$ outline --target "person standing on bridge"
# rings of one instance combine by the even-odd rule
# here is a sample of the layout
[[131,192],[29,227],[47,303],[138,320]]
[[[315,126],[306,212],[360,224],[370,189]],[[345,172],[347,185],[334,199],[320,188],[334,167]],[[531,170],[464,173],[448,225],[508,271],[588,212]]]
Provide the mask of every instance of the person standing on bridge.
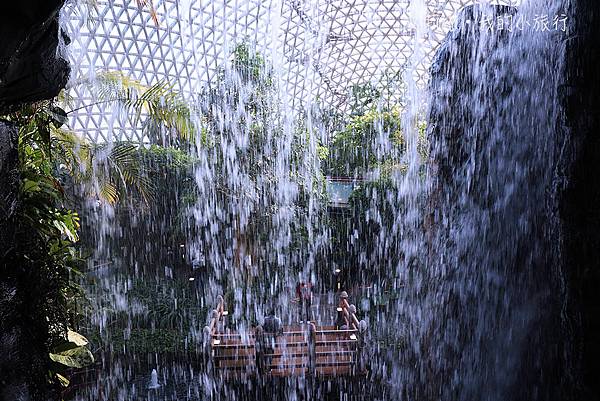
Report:
[[307,322],[307,323],[311,321],[311,310],[313,298],[312,289],[312,284],[310,283],[300,282],[296,289],[296,295],[298,296],[300,308],[299,307],[300,323]]
[[268,316],[265,317],[263,326],[261,328],[260,332],[261,336],[260,341],[261,342],[260,347],[263,352],[263,354],[265,365],[262,369],[270,370],[273,356],[274,355],[277,343],[277,337],[283,334],[283,327],[281,319],[275,314],[275,309],[271,308]]
[[279,335],[283,333],[283,328],[281,319],[276,315],[274,307],[269,310],[269,315],[265,317],[263,327],[265,333],[270,333],[275,336]]

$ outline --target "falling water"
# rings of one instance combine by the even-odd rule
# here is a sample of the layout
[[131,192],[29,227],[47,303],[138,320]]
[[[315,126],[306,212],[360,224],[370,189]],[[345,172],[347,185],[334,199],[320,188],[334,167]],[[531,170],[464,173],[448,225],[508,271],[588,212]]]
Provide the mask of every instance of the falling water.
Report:
[[[561,125],[560,87],[563,79],[564,39],[558,31],[538,32],[531,26],[509,32],[483,29],[482,18],[535,19],[537,15],[559,16],[566,12],[561,3],[549,7],[543,0],[533,0],[516,9],[485,6],[464,9],[435,57],[429,89],[418,82],[417,73],[425,58],[427,1],[410,1],[409,16],[415,31],[412,55],[405,65],[402,130],[407,144],[398,169],[392,173],[392,188],[371,195],[366,216],[355,229],[346,251],[372,281],[366,293],[355,291],[362,300],[361,312],[369,326],[368,351],[371,373],[367,380],[313,386],[312,380],[281,381],[274,392],[286,400],[348,397],[352,390],[356,399],[467,400],[546,399],[546,391],[559,391],[570,378],[559,379],[558,366],[566,357],[553,347],[553,331],[567,323],[560,314],[563,295],[557,201],[570,160],[562,151],[568,136]],[[313,98],[306,97],[300,113],[281,87],[284,58],[275,35],[270,36],[271,52],[264,43],[223,41],[222,54],[239,54],[251,63],[249,68],[224,59],[210,82],[188,96],[194,104],[197,138],[188,153],[194,167],[174,178],[192,182],[194,201],[188,204],[161,193],[161,201],[185,212],[181,219],[169,210],[114,206],[88,200],[85,219],[94,251],[88,275],[90,333],[96,333],[97,370],[76,393],[77,400],[123,400],[146,399],[140,388],[155,389],[160,400],[256,399],[256,382],[229,384],[207,369],[203,332],[219,295],[224,296],[237,331],[247,334],[254,324],[263,320],[268,308],[275,307],[285,321],[293,321],[296,311],[291,301],[297,281],[312,281],[320,291],[334,293],[326,273],[334,270],[332,237],[318,147],[331,135]],[[156,341],[182,343],[164,352],[147,343],[143,352],[137,352],[134,333],[145,330],[153,335],[161,333],[161,325],[168,325],[178,336]],[[192,41],[193,62],[177,87],[194,89],[202,72],[203,46]],[[153,237],[141,242],[140,233],[161,233],[174,225],[186,236],[177,243]],[[177,12],[185,31],[192,31],[192,5],[181,4]],[[270,29],[275,33],[282,23],[281,4],[271,4]],[[383,153],[392,151],[381,127],[377,144]],[[148,305],[160,299],[162,314],[152,313]],[[161,366],[161,381],[153,368],[149,382],[147,372],[151,366]],[[318,22],[320,7],[307,7]],[[119,110],[113,110],[115,126],[120,123]],[[422,123],[427,122],[427,138],[422,137]],[[382,308],[373,300],[387,297]]]
[[[386,355],[397,360],[387,378],[396,391],[409,399],[462,399],[467,400],[546,399],[558,393],[568,379],[557,368],[566,358],[553,346],[558,340],[555,334],[565,323],[560,313],[564,291],[559,250],[561,239],[557,217],[558,201],[568,160],[563,152],[566,139],[561,123],[561,99],[559,89],[563,78],[564,38],[558,31],[541,32],[533,27],[537,15],[560,16],[567,12],[561,4],[551,6],[544,2],[530,2],[519,9],[483,7],[463,11],[456,25],[439,51],[432,70],[428,135],[432,147],[426,200],[416,208],[421,220],[400,242],[405,258],[399,265],[402,287],[397,306],[407,344],[400,353]],[[498,21],[498,15],[505,21],[532,20],[532,26],[512,31],[485,30],[483,20]],[[415,238],[421,238],[416,257],[411,257]]]
[[158,379],[158,374],[156,369],[153,369],[151,373],[150,381],[148,385],[148,389],[158,389],[160,386]]

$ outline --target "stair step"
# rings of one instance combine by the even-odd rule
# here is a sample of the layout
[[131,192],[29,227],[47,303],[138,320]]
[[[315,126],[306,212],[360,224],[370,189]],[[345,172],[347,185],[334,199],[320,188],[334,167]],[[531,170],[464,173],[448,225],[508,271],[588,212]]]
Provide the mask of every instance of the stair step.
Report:
[[237,369],[244,370],[252,370],[256,368],[254,361],[242,360],[229,360],[225,359],[217,361],[217,363],[219,368]]
[[308,368],[300,368],[290,369],[286,368],[278,369],[280,368],[276,369],[272,369],[270,372],[271,375],[276,377],[297,376],[306,375],[308,372]]
[[273,358],[271,362],[271,367],[279,369],[296,367],[299,368],[304,367],[308,367],[309,363],[308,356],[304,357],[282,358]]
[[352,367],[350,366],[325,366],[321,367],[317,367],[316,370],[316,374],[322,376],[329,376],[348,375],[352,373]]
[[320,365],[340,364],[344,364],[353,363],[354,361],[353,355],[340,355],[336,356],[317,356],[316,361],[317,366]]

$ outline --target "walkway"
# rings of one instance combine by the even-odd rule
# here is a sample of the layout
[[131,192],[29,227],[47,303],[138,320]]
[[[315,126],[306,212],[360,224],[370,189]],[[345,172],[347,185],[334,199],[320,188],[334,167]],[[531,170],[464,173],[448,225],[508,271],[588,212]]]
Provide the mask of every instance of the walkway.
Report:
[[216,372],[226,378],[240,378],[258,375],[276,377],[281,377],[311,375],[323,377],[344,376],[354,375],[363,373],[361,358],[361,349],[363,333],[359,330],[359,322],[353,310],[348,303],[345,294],[339,299],[339,303],[332,314],[339,313],[346,323],[343,330],[331,325],[320,325],[314,321],[306,324],[284,326],[283,333],[276,337],[273,349],[264,347],[268,340],[257,341],[257,330],[253,328],[250,332],[240,333],[229,330],[221,325],[223,316],[228,315],[221,297],[209,327],[210,333],[209,353],[212,366]]

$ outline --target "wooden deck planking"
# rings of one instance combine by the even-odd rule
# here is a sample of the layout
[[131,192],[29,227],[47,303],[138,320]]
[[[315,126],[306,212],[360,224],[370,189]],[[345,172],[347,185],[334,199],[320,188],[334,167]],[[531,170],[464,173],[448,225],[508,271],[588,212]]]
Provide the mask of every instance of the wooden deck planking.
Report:
[[[329,324],[318,326],[312,324],[289,325],[283,327],[283,333],[275,337],[275,346],[271,353],[264,353],[262,359],[264,366],[262,373],[273,377],[302,376],[310,374],[323,377],[347,376],[355,374],[359,346],[357,324],[351,326],[351,329],[341,330]],[[219,324],[220,316],[227,313],[223,312],[217,316],[215,324],[210,325],[216,329],[211,331],[211,355],[215,363],[215,368],[221,373],[224,378],[237,380],[258,375],[256,344],[256,334],[253,330],[241,332],[234,332]],[[220,304],[216,311],[225,311],[224,306]],[[356,321],[356,315],[352,316]]]

